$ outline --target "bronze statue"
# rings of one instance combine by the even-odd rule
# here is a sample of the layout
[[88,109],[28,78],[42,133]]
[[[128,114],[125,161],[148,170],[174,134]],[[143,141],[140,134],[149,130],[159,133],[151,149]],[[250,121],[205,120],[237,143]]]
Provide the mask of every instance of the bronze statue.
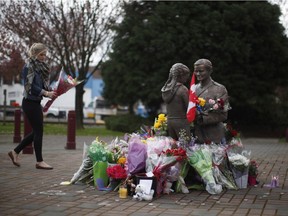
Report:
[[197,142],[202,143],[208,143],[213,142],[217,144],[221,143],[225,135],[225,130],[223,122],[227,120],[228,112],[230,108],[228,100],[228,92],[224,86],[212,80],[211,75],[213,69],[212,64],[209,60],[205,59],[198,59],[194,64],[194,72],[196,77],[199,82],[196,86],[196,96],[205,100],[205,105],[198,110],[196,114],[195,125],[195,135],[198,139]]
[[191,136],[189,123],[186,117],[186,115],[189,99],[188,88],[184,85],[188,80],[190,76],[190,72],[189,68],[185,65],[181,63],[176,63],[171,67],[168,80],[162,88],[161,90],[162,94],[162,98],[167,106],[167,122],[168,132],[169,136],[176,140],[179,140],[181,130],[185,131],[186,135],[190,139]]

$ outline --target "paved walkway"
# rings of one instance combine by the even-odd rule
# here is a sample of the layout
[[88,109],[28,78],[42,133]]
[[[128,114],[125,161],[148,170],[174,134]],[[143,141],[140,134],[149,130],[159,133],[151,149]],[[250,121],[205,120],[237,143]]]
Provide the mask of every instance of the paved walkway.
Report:
[[[119,199],[117,192],[102,192],[90,186],[80,185],[61,186],[61,182],[70,180],[79,167],[82,161],[83,142],[90,144],[96,137],[76,137],[76,150],[65,150],[67,140],[65,136],[44,136],[43,156],[46,161],[53,166],[54,170],[41,170],[35,169],[35,155],[27,154],[21,154],[21,168],[13,166],[6,153],[17,145],[13,143],[13,134],[0,135],[0,215],[38,215],[42,216],[83,215],[95,215],[112,216],[121,215],[142,216],[197,215],[201,216],[228,215],[261,215],[266,216],[279,215],[288,215],[288,143],[279,143],[274,139],[242,139],[245,148],[252,151],[252,158],[259,162],[260,184],[256,187],[250,187],[246,189],[234,190],[227,190],[218,195],[211,195],[205,191],[192,191],[188,194],[175,193],[155,198],[151,202],[143,201],[139,202],[131,199]],[[264,186],[270,183],[272,174],[279,174],[280,186],[272,189]],[[109,142],[113,138],[105,137],[99,139]]]

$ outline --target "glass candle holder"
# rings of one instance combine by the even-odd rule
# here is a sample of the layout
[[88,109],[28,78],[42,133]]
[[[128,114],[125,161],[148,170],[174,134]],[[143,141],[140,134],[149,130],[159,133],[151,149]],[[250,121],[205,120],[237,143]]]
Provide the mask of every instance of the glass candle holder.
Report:
[[128,191],[126,187],[121,186],[119,189],[119,198],[125,198],[123,199],[127,198],[128,195]]

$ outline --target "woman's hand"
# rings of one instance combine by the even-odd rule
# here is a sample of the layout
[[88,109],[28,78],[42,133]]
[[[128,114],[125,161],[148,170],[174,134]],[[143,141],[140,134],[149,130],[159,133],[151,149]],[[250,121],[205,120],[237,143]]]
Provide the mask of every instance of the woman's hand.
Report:
[[51,98],[52,99],[57,97],[57,93],[54,91],[45,91],[45,94],[43,94],[47,97]]

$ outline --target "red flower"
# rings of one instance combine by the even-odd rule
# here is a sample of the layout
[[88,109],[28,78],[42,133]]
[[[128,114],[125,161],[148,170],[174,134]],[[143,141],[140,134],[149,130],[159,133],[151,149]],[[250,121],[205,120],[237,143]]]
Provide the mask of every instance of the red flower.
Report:
[[178,157],[175,159],[178,161],[180,161],[186,158],[187,157],[186,152],[186,150],[180,147],[181,148],[169,149],[168,149],[164,152],[163,153],[168,156],[174,156]]
[[108,167],[106,171],[109,177],[115,179],[125,179],[127,178],[127,174],[124,168],[119,164],[116,165]]

